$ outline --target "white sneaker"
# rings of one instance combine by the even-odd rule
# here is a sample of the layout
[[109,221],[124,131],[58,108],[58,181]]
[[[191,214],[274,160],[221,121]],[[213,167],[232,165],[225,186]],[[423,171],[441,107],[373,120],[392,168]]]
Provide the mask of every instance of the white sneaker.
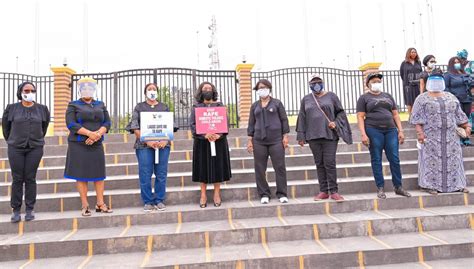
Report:
[[280,203],[288,203],[289,201],[287,197],[280,197],[279,199]]
[[265,197],[267,196],[261,198],[261,204],[268,204],[269,202],[269,197]]

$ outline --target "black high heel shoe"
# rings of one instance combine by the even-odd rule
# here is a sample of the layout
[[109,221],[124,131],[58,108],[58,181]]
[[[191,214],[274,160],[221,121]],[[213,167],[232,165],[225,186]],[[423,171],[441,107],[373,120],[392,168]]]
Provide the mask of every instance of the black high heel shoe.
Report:
[[205,202],[203,204],[201,199],[200,202],[200,208],[206,208],[207,206],[207,201],[203,201]]
[[220,207],[222,202],[221,199],[219,202],[215,202],[214,200],[214,206],[216,207]]

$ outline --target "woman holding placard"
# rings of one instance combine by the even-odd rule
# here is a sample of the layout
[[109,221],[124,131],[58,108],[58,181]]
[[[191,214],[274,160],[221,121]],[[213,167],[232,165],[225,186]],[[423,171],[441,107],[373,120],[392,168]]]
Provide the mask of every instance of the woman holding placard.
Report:
[[207,184],[214,184],[214,206],[218,208],[221,204],[220,189],[220,183],[230,180],[231,176],[231,171],[229,149],[226,137],[227,133],[210,133],[199,134],[197,128],[199,123],[196,119],[196,109],[202,108],[219,107],[225,107],[222,103],[217,101],[218,94],[214,85],[208,82],[203,82],[199,86],[195,95],[196,102],[193,106],[190,119],[190,125],[194,140],[193,147],[193,161],[192,178],[193,182],[201,182],[201,188],[200,207],[204,209],[207,205],[207,198],[206,194]]
[[[166,207],[164,203],[166,191],[166,186],[168,163],[170,152],[170,141],[155,141],[143,142],[140,140],[141,134],[140,128],[141,120],[140,114],[143,112],[168,112],[169,108],[166,104],[157,101],[158,93],[158,88],[154,83],[150,83],[145,86],[144,93],[146,97],[146,101],[137,104],[134,109],[130,125],[127,129],[137,137],[134,146],[138,161],[138,165],[141,196],[145,212],[150,212],[154,210],[164,211]],[[154,195],[152,192],[152,179],[153,172],[155,174]],[[159,161],[155,161],[155,150],[159,151],[158,157]]]

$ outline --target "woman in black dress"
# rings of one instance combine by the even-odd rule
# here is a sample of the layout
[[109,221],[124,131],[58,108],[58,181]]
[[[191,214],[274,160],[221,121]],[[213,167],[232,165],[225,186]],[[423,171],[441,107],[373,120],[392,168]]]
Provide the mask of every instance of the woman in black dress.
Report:
[[[206,194],[207,184],[214,184],[214,206],[218,208],[221,204],[220,189],[220,183],[231,179],[231,171],[229,149],[226,137],[228,133],[220,134],[215,134],[211,133],[203,135],[198,135],[196,131],[195,108],[200,107],[221,107],[225,105],[217,101],[218,94],[214,85],[208,82],[202,82],[195,95],[196,102],[193,106],[190,119],[190,125],[194,140],[193,147],[193,159],[192,178],[193,182],[201,182],[201,190],[200,207],[204,209],[207,205],[207,198]],[[212,157],[211,154],[210,142],[215,142],[216,152],[216,156]]]
[[44,136],[46,135],[50,119],[50,113],[47,106],[42,105],[35,102],[36,90],[35,85],[30,82],[25,82],[19,85],[17,92],[17,98],[22,101],[7,105],[2,118],[2,128],[3,134],[8,146],[8,157],[10,164],[12,176],[12,182],[11,205],[13,213],[10,221],[14,223],[21,221],[20,211],[22,206],[23,190],[25,188],[25,204],[26,210],[25,221],[32,221],[35,217],[34,212],[34,208],[36,201],[37,187],[35,178],[40,161],[43,155],[43,147],[45,143]]
[[406,56],[400,67],[400,76],[403,82],[403,93],[405,104],[407,107],[409,114],[411,114],[412,107],[416,98],[420,93],[420,78],[422,70],[420,59],[416,49],[414,48],[409,48],[406,53]]
[[104,203],[104,180],[106,176],[104,151],[102,143],[104,135],[110,128],[111,124],[109,114],[103,102],[92,99],[97,89],[97,83],[94,79],[88,78],[84,78],[78,81],[78,90],[81,96],[80,99],[69,103],[66,113],[66,122],[67,126],[70,131],[68,138],[68,148],[64,178],[73,179],[77,181],[77,187],[80,195],[82,206],[82,216],[90,216],[91,213],[87,199],[88,182],[93,181],[95,186],[97,199],[95,208],[96,212],[109,213],[113,211]]

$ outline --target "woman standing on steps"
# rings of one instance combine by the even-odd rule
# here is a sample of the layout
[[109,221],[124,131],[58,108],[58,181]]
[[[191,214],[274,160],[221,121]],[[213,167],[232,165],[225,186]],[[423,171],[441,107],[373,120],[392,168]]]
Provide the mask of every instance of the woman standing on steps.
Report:
[[113,212],[104,202],[104,181],[106,177],[105,159],[103,146],[102,142],[111,125],[109,114],[104,103],[94,99],[97,89],[97,82],[91,78],[83,78],[78,81],[78,92],[81,96],[79,100],[73,101],[69,103],[66,111],[66,122],[67,126],[70,131],[68,138],[68,147],[64,177],[70,179],[76,180],[82,204],[82,216],[90,216],[91,214],[87,198],[88,182],[94,182],[96,192],[97,202],[95,208],[96,212],[107,213]]
[[[136,135],[136,140],[134,146],[138,160],[138,164],[140,187],[141,196],[145,212],[150,212],[154,210],[164,211],[166,207],[164,203],[166,192],[166,185],[168,169],[168,161],[170,153],[170,141],[160,141],[140,142],[140,112],[168,112],[169,108],[166,104],[157,101],[158,95],[158,87],[154,83],[150,83],[145,86],[144,93],[146,97],[146,101],[137,104],[134,109],[131,122],[128,130]],[[159,148],[159,163],[155,165],[155,150]],[[153,173],[155,174],[154,193],[152,193],[152,177]]]
[[416,98],[420,93],[420,77],[422,70],[420,59],[416,49],[414,48],[409,48],[406,53],[405,60],[401,63],[400,70],[400,76],[403,82],[403,93],[405,104],[407,107],[409,115],[411,113],[412,107]]
[[288,203],[287,192],[287,184],[285,158],[285,150],[288,146],[288,135],[290,131],[288,120],[285,109],[280,100],[271,97],[272,83],[265,79],[260,79],[257,83],[254,89],[259,97],[259,100],[253,103],[250,109],[249,121],[247,131],[249,137],[247,147],[248,152],[254,154],[254,162],[257,190],[262,204],[269,203],[271,192],[266,177],[268,158],[271,157],[276,176],[276,195],[281,203]]
[[30,82],[24,82],[18,86],[17,97],[20,101],[16,103],[7,105],[2,118],[2,129],[4,138],[8,146],[8,157],[11,169],[12,181],[11,205],[13,213],[10,221],[14,223],[21,221],[21,217],[20,213],[22,204],[23,194],[23,189],[25,189],[25,202],[26,210],[25,221],[30,221],[35,218],[34,209],[37,194],[36,175],[39,164],[43,155],[43,147],[45,143],[44,136],[46,135],[50,119],[50,113],[47,106],[42,105],[35,102],[36,92],[36,88],[34,84]]
[[419,174],[418,183],[421,188],[426,189],[429,193],[434,195],[440,192],[453,192],[457,191],[468,192],[466,178],[464,170],[462,151],[456,129],[459,125],[469,136],[471,128],[468,123],[468,119],[463,111],[459,102],[455,96],[448,92],[445,92],[445,82],[441,73],[430,75],[427,81],[427,92],[419,96],[414,104],[410,123],[415,125],[418,141],[421,145],[419,151],[419,165],[418,170]]
[[299,145],[303,147],[305,143],[308,143],[313,154],[314,160],[316,164],[320,191],[314,198],[315,201],[331,198],[337,202],[341,202],[345,199],[338,193],[336,158],[336,154],[338,143],[340,136],[348,144],[352,144],[352,134],[347,117],[340,101],[336,94],[328,91],[324,91],[324,83],[322,79],[319,75],[313,75],[309,82],[309,86],[311,93],[305,96],[302,100],[296,126],[297,138]]
[[[206,192],[207,188],[207,184],[214,184],[214,195],[213,199],[215,208],[221,206],[220,184],[231,179],[231,170],[229,149],[227,139],[227,134],[215,134],[211,133],[203,135],[196,134],[196,129],[195,108],[202,107],[221,107],[225,105],[218,101],[218,93],[214,85],[209,82],[202,82],[199,86],[196,92],[195,97],[196,102],[193,106],[190,118],[190,126],[194,141],[193,144],[193,157],[192,178],[193,182],[199,182],[201,188],[200,205],[201,209],[207,207],[207,197]],[[211,156],[210,142],[215,142],[216,152],[216,156]]]
[[371,159],[371,165],[377,188],[377,197],[384,200],[386,196],[384,189],[384,180],[382,162],[382,151],[384,150],[387,158],[390,164],[390,169],[392,176],[392,182],[395,190],[395,194],[408,197],[412,196],[407,191],[402,188],[402,176],[399,157],[399,144],[403,144],[405,139],[397,107],[394,99],[390,94],[383,92],[382,83],[383,75],[376,73],[372,73],[367,76],[366,85],[370,90],[358,98],[356,109],[357,113],[358,126],[362,136],[361,140],[363,144],[369,147]]

